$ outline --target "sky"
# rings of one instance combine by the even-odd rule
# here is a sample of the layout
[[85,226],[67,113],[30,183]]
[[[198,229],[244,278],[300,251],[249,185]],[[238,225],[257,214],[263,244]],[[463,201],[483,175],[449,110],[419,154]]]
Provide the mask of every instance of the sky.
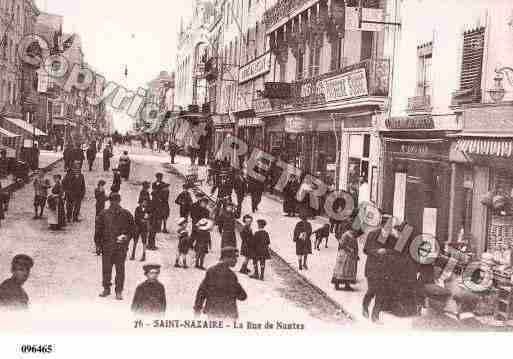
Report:
[[[105,76],[107,80],[114,81],[135,91],[140,86],[146,87],[146,83],[156,77],[161,70],[174,71],[177,35],[181,16],[189,19],[192,12],[192,0],[151,0],[139,1],[117,0],[36,0],[39,9],[45,12],[64,15],[63,32],[75,32],[80,34],[86,61]],[[129,129],[128,119],[121,116],[115,116],[115,127],[123,131]],[[128,69],[128,79],[124,75],[125,64]]]

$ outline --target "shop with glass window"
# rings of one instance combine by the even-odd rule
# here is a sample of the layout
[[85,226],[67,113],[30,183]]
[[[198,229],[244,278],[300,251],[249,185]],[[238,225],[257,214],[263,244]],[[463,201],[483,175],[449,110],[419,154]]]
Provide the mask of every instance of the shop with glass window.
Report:
[[427,138],[423,136],[418,138],[393,136],[395,137],[384,137],[384,152],[385,156],[383,170],[383,209],[385,213],[390,214],[413,227],[413,234],[429,234],[435,237],[440,243],[448,242],[451,183],[451,165],[449,161],[450,140],[443,138]]
[[452,160],[454,160],[456,189],[454,199],[453,227],[452,232],[453,242],[466,247],[468,251],[480,256],[485,252],[491,254],[496,262],[505,265],[510,265],[513,245],[513,139],[500,137],[483,138],[461,137],[454,142],[451,151]]

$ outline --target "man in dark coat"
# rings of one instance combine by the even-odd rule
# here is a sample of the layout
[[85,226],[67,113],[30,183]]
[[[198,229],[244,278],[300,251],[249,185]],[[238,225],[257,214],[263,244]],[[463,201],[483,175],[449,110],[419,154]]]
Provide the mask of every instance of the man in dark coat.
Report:
[[264,183],[253,178],[250,178],[248,182],[248,190],[251,196],[252,208],[252,212],[254,213],[258,211],[258,207],[261,201],[263,193],[265,188],[265,184]]
[[207,270],[206,275],[199,287],[196,297],[194,307],[195,314],[198,315],[203,311],[210,319],[222,319],[227,318],[235,320],[238,318],[237,300],[246,300],[247,294],[240,284],[234,272],[230,269],[237,265],[238,250],[232,247],[222,248],[220,262]]
[[111,294],[111,289],[112,270],[114,265],[116,271],[115,284],[116,300],[122,300],[122,292],[124,287],[125,275],[125,263],[129,244],[134,232],[134,219],[130,212],[120,206],[121,196],[117,193],[112,193],[109,199],[110,203],[110,207],[100,213],[96,220],[96,229],[98,233],[102,252],[102,282],[104,289],[99,297],[106,297]]
[[150,315],[160,315],[165,313],[166,309],[166,301],[165,288],[158,280],[158,276],[160,273],[161,266],[156,264],[149,264],[144,266],[143,267],[144,273],[147,278],[147,280],[140,284],[136,289],[131,308],[132,311],[137,314]]
[[97,152],[96,145],[93,141],[93,143],[91,143],[86,152],[86,155],[89,167],[89,171],[92,171],[92,169],[94,162],[96,158]]
[[62,182],[63,189],[65,194],[66,206],[66,218],[68,222],[72,221],[77,222],[81,207],[81,203],[85,195],[85,179],[83,175],[77,167],[80,165],[79,162],[75,162],[72,169],[68,171],[64,178]]
[[14,257],[11,263],[11,268],[12,276],[0,284],[0,310],[27,310],[29,306],[29,298],[22,286],[26,281],[30,275],[30,271],[34,263],[31,257],[21,254]]
[[72,160],[72,149],[71,145],[67,144],[63,152],[64,166],[65,170],[67,170],[71,168]]
[[365,270],[365,274],[368,284],[368,289],[363,300],[363,315],[368,318],[369,316],[369,304],[375,296],[375,303],[372,312],[371,320],[380,325],[380,312],[384,309],[386,298],[386,285],[389,275],[386,260],[386,256],[388,251],[386,242],[391,237],[391,225],[386,224],[380,229],[378,229],[368,234],[363,252],[367,255]]
[[79,162],[79,166],[81,170],[85,159],[84,151],[81,148],[79,144],[75,144],[77,145],[71,150],[71,155],[72,163],[74,163],[77,161]]
[[240,218],[241,216],[242,207],[243,201],[247,191],[247,184],[245,179],[241,171],[237,171],[235,174],[233,182],[234,190],[236,195],[237,201],[236,214],[237,218]]
[[110,144],[107,144],[104,149],[103,152],[103,167],[104,171],[109,171],[110,169],[110,160],[113,156],[113,150]]

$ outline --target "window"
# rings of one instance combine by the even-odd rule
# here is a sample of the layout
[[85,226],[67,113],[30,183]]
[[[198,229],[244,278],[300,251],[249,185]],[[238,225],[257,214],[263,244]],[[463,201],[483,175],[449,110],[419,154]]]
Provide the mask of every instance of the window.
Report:
[[304,55],[302,51],[300,50],[299,49],[296,59],[296,80],[298,81],[303,79],[303,73],[304,59]]
[[417,96],[431,96],[432,80],[432,58],[433,46],[432,41],[428,43],[424,44],[417,47],[418,66],[417,83]]
[[465,32],[463,36],[463,45],[462,62],[460,82],[460,90],[477,89],[481,88],[482,67],[483,61],[484,43],[485,27],[474,30]]
[[362,31],[361,33],[362,37],[361,54],[361,60],[364,60],[369,59],[372,57],[373,37],[373,32],[369,31]]
[[320,56],[322,48],[322,47],[317,44],[313,44],[313,46],[310,46],[309,70],[309,76],[311,77],[318,76],[320,72]]

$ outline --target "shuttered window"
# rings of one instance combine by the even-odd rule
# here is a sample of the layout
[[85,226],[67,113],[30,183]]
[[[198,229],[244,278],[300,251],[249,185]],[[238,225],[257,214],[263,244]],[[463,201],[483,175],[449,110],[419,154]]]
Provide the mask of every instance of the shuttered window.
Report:
[[460,90],[481,89],[482,68],[483,62],[485,27],[480,28],[465,32],[463,38],[463,45],[462,62],[460,84]]

